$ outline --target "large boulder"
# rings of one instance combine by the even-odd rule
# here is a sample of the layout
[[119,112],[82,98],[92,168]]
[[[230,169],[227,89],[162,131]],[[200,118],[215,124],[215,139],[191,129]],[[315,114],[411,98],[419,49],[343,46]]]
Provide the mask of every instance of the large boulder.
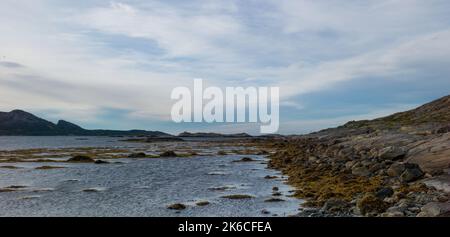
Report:
[[403,163],[398,163],[398,162],[393,164],[388,168],[387,173],[388,175],[392,177],[398,177],[404,172],[406,167],[405,166]]
[[446,216],[450,216],[450,202],[438,203],[440,202],[432,202],[425,205],[421,208],[421,212],[416,216],[421,217],[431,217]]
[[382,188],[381,188],[376,192],[375,196],[380,199],[384,199],[390,197],[394,194],[394,190],[390,187],[384,187]]
[[379,151],[378,157],[382,159],[393,160],[395,160],[403,158],[406,154],[407,150],[405,148],[401,147],[394,146],[390,146],[384,148]]
[[400,177],[400,180],[403,182],[412,182],[417,180],[424,176],[424,173],[417,164],[408,163],[405,165],[405,169],[403,172]]

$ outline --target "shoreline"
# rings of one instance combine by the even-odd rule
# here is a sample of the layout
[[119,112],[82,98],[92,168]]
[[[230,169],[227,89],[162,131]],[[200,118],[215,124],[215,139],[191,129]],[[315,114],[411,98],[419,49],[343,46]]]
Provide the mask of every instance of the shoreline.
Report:
[[[447,171],[443,172],[427,169],[423,170],[417,163],[410,163],[410,155],[406,149],[402,155],[395,154],[392,147],[385,144],[383,148],[374,150],[365,156],[360,154],[367,151],[364,145],[364,139],[374,139],[370,134],[365,138],[359,137],[356,141],[354,136],[342,136],[338,139],[332,136],[324,137],[307,136],[293,138],[271,144],[276,148],[276,153],[269,156],[270,160],[268,166],[270,168],[278,169],[288,176],[288,183],[296,188],[295,197],[305,199],[304,207],[306,211],[297,216],[368,216],[391,217],[416,216],[446,216],[450,210],[449,193],[443,190],[436,189],[437,185],[429,185],[431,180],[442,179],[442,175],[448,175]],[[386,141],[387,133],[378,137],[378,141]],[[391,147],[391,154],[386,153],[386,147]]]

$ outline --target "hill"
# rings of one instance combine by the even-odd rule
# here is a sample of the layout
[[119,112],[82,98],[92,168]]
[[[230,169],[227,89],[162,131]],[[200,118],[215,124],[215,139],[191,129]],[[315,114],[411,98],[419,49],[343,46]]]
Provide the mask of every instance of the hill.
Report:
[[169,134],[157,131],[133,130],[126,131],[114,130],[87,130],[75,124],[62,120],[55,124],[49,121],[45,120],[25,111],[19,110],[14,110],[10,112],[0,112],[0,136],[53,136],[58,135],[65,136],[69,135],[82,136],[173,136]]

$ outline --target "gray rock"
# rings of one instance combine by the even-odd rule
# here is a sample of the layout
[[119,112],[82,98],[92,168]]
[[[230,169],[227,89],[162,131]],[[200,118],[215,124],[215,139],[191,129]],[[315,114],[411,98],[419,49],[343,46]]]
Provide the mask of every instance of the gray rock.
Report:
[[371,167],[370,167],[369,171],[373,173],[377,172],[378,171],[383,168],[381,164],[375,164]]
[[261,212],[261,214],[267,215],[270,214],[270,211],[266,210],[268,209],[263,209]]
[[318,160],[318,158],[314,156],[310,156],[308,159],[308,161],[313,162],[319,161]]
[[345,165],[346,169],[350,169],[355,165],[355,161],[349,161],[345,163]]
[[382,159],[393,160],[395,160],[403,158],[405,155],[407,150],[404,148],[402,147],[391,146],[384,148],[379,151],[378,157]]
[[403,182],[410,182],[415,181],[421,178],[424,174],[424,173],[420,168],[419,166],[415,165],[413,166],[409,166],[409,167],[405,169],[405,171],[401,174],[400,179]]
[[403,217],[405,216],[404,212],[398,211],[388,211],[386,212],[381,214],[381,217]]
[[361,167],[356,167],[352,168],[352,174],[360,176],[370,176],[371,172],[365,167],[363,166],[359,166]]
[[394,190],[390,187],[384,187],[380,189],[376,192],[375,196],[380,199],[384,199],[390,197],[394,194]]
[[397,163],[392,164],[387,171],[387,174],[392,177],[397,177],[401,175],[404,171],[406,167],[405,166],[404,164],[400,163],[397,162]]
[[437,202],[432,202],[425,205],[421,208],[421,212],[416,216],[421,217],[432,217],[445,216],[449,216],[450,212],[450,202],[441,203]]

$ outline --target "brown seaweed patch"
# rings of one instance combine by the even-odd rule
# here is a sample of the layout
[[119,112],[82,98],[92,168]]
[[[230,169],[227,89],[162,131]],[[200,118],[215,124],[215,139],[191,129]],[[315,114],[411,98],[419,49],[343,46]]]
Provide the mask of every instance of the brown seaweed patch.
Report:
[[0,168],[5,169],[21,169],[21,167],[13,166],[0,166]]
[[221,198],[232,199],[249,199],[254,198],[253,196],[245,194],[233,194],[231,195],[221,196]]

